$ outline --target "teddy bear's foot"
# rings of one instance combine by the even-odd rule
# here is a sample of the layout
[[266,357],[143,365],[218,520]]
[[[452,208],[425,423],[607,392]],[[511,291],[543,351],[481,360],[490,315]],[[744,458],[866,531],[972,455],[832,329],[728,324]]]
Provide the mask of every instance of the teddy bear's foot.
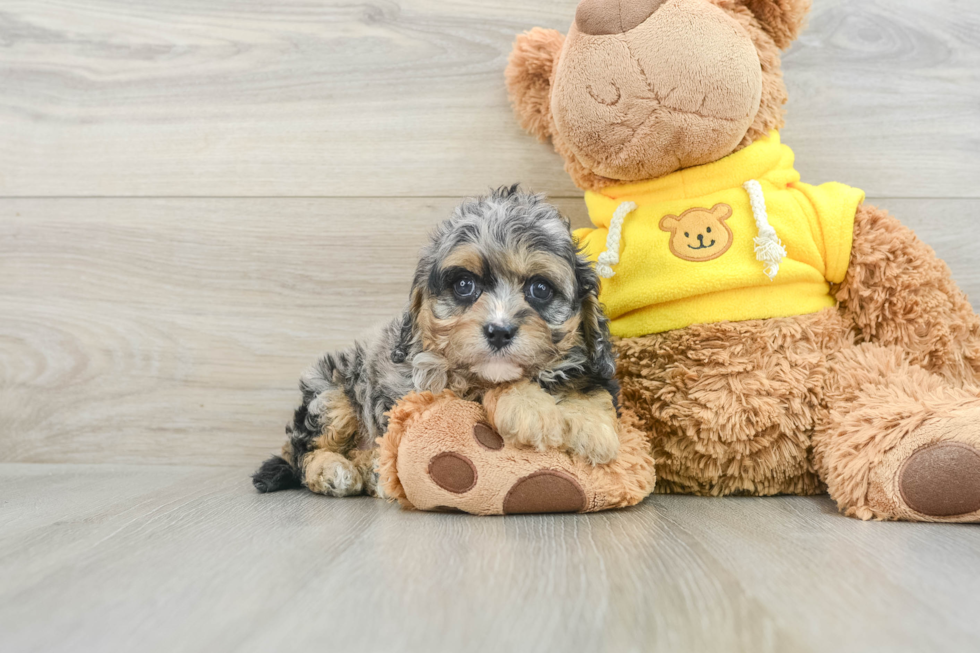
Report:
[[953,517],[980,512],[980,451],[974,447],[953,441],[943,441],[923,447],[915,451],[904,463],[898,473],[898,490],[903,500],[912,510],[930,517]]
[[381,489],[407,507],[439,512],[464,512],[481,515],[564,512],[587,512],[636,504],[653,490],[654,468],[644,436],[629,424],[623,425],[620,456],[609,465],[595,466],[585,460],[555,449],[540,451],[506,442],[490,425],[481,404],[461,400],[448,392],[437,396],[427,393],[407,396],[392,411],[387,435],[380,442]]
[[866,510],[855,511],[856,516],[921,521],[980,522],[980,406],[952,415],[930,419],[904,436],[898,444],[884,455],[869,472]]

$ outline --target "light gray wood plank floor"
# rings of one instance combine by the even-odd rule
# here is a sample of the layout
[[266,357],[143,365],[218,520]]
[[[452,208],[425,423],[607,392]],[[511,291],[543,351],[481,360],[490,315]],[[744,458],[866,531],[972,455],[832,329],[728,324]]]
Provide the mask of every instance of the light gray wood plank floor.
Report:
[[[980,651],[980,531],[977,527],[863,523],[841,517],[827,497],[755,499],[652,498],[633,510],[595,515],[488,518],[410,513],[371,499],[330,500],[297,491],[258,497],[247,480],[254,466],[279,446],[300,371],[321,351],[346,346],[358,333],[401,309],[419,245],[460,197],[516,181],[552,197],[578,226],[586,223],[583,204],[551,148],[521,133],[508,107],[501,74],[515,33],[537,26],[567,28],[576,0],[369,0],[5,0],[0,3],[0,652],[43,651],[576,651]],[[980,3],[970,0],[815,0],[810,26],[783,60],[790,99],[783,139],[793,147],[805,182],[842,181],[862,188],[933,246],[980,309]]]
[[491,518],[407,512],[374,499],[331,499],[297,491],[259,497],[248,488],[247,469],[149,466],[9,464],[0,466],[0,578],[0,650],[191,652],[309,650],[340,651],[743,651],[750,653],[798,651],[970,651],[980,639],[975,598],[980,590],[980,530],[975,527],[862,522],[839,516],[828,498],[722,499],[656,495],[635,509],[594,515]]

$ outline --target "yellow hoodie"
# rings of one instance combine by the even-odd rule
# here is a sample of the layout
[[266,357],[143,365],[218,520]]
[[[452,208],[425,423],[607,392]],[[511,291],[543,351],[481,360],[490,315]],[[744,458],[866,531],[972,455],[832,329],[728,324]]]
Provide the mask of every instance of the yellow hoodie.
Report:
[[594,229],[579,229],[574,233],[589,258],[597,262],[602,279],[600,296],[610,320],[613,336],[632,337],[682,328],[693,324],[792,316],[816,312],[835,305],[829,284],[843,281],[849,261],[855,214],[864,197],[863,191],[833,182],[817,186],[801,183],[799,173],[793,168],[794,154],[775,133],[717,162],[678,171],[660,179],[605,188],[600,192],[586,192],[585,199]]

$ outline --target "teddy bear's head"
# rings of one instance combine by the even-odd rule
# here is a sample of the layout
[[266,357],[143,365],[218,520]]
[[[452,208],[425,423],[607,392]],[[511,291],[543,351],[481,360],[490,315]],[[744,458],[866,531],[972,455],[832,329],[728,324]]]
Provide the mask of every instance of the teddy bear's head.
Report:
[[782,126],[782,106],[787,98],[780,65],[780,53],[798,36],[811,0],[581,0],[567,37],[554,30],[536,28],[518,37],[506,73],[509,92],[522,126],[541,140],[551,139],[574,181],[580,188],[596,190],[611,184],[657,178],[677,170],[718,160]]

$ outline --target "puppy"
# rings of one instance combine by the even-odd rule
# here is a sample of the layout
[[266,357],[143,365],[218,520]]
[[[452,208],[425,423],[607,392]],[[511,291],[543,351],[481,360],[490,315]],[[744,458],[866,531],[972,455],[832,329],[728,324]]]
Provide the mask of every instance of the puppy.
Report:
[[265,462],[252,478],[259,493],[302,485],[315,492],[333,496],[379,493],[374,440],[386,432],[387,412],[406,394],[415,391],[439,392],[447,388],[462,398],[484,402],[491,423],[506,441],[538,449],[562,448],[595,464],[610,462],[618,452],[615,366],[606,319],[597,298],[598,280],[592,264],[579,255],[567,220],[539,195],[522,193],[516,185],[461,204],[433,233],[416,268],[407,310],[372,336],[341,352],[324,354],[301,378],[302,403],[296,410],[281,454]]

